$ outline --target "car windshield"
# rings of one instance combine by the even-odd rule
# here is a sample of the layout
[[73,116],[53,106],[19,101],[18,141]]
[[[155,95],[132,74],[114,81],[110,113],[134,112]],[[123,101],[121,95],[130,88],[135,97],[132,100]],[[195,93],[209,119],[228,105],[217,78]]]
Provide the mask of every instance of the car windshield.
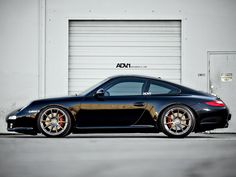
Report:
[[100,85],[105,84],[103,83],[107,82],[110,78],[111,77],[107,78],[101,81],[87,89],[79,94],[80,96],[84,96],[91,92],[93,90]]

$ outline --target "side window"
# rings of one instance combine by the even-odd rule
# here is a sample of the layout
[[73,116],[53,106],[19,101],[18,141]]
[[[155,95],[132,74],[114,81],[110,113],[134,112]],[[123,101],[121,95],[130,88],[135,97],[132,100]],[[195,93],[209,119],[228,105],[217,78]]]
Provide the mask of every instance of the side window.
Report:
[[165,84],[157,83],[159,82],[151,82],[150,85],[148,92],[150,92],[150,94],[173,94],[178,93],[178,89]]
[[117,83],[106,90],[107,94],[111,96],[120,96],[124,95],[122,96],[131,95],[142,95],[142,91],[144,83],[145,82],[139,81],[122,81],[118,83]]

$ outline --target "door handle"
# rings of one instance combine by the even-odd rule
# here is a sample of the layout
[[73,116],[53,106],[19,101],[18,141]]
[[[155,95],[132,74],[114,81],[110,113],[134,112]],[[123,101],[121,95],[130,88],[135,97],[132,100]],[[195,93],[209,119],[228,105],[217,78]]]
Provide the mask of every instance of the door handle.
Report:
[[141,107],[145,106],[145,103],[143,102],[137,102],[133,104],[135,105],[133,106]]

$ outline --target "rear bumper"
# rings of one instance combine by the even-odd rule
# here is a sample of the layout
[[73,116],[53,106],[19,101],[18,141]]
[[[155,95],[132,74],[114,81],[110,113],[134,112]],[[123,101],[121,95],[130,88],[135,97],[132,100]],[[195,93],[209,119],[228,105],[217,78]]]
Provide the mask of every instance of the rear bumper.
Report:
[[225,107],[221,108],[217,107],[219,108],[203,109],[198,112],[198,116],[197,125],[195,130],[196,132],[200,132],[208,130],[211,130],[219,128],[226,128],[229,126],[229,122],[231,119],[231,115],[229,112],[228,108]]
[[229,121],[231,117],[231,114],[229,114],[228,117],[222,117],[218,116],[210,117],[203,119],[200,123],[199,129],[202,131],[211,130],[218,128],[227,128],[229,125]]

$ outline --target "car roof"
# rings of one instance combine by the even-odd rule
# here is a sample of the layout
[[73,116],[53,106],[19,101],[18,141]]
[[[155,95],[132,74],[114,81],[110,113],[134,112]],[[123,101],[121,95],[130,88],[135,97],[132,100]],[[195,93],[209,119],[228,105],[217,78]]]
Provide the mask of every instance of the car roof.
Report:
[[206,93],[204,93],[200,91],[198,91],[194,89],[184,86],[181,85],[176,83],[165,80],[162,80],[161,77],[157,77],[157,78],[152,76],[148,76],[140,75],[130,74],[132,75],[117,75],[109,77],[108,80],[112,79],[121,78],[128,77],[137,78],[150,80],[154,80],[159,81],[163,83],[168,84],[177,88],[181,90],[182,93],[190,94],[205,95],[209,95]]
[[108,77],[110,78],[115,78],[128,77],[141,78],[146,79],[150,79],[161,80],[161,77],[154,77],[150,76],[140,75],[133,74],[131,75],[116,75]]

